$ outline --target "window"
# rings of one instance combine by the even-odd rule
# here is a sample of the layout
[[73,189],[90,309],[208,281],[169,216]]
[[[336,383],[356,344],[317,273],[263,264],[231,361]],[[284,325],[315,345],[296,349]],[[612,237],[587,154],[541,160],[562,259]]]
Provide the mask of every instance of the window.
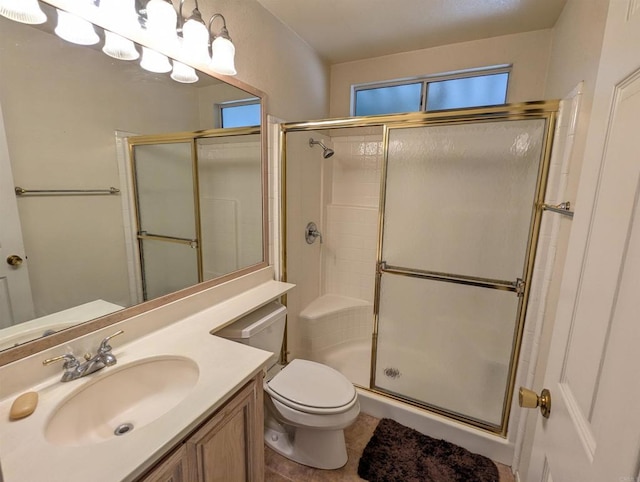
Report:
[[245,127],[259,126],[261,122],[261,110],[260,99],[251,99],[249,100],[227,102],[218,105],[220,116],[220,127],[224,128]]
[[510,66],[499,66],[480,70],[449,74],[444,74],[417,79],[353,86],[352,104],[354,116],[361,116],[411,112],[430,111],[504,104],[506,98]]

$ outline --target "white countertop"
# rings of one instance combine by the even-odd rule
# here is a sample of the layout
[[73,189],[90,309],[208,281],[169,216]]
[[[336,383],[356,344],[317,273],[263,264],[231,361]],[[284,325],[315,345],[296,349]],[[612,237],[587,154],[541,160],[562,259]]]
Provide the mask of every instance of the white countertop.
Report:
[[[218,408],[260,370],[272,354],[211,335],[210,331],[220,328],[288,291],[293,285],[272,281],[163,328],[120,346],[116,337],[111,343],[118,363],[81,379],[65,383],[59,381],[62,370],[54,377],[50,376],[30,389],[39,393],[39,403],[35,412],[27,418],[9,422],[9,410],[18,392],[0,401],[0,461],[4,482],[72,482],[76,481],[109,482],[134,479],[156,462],[163,454]],[[100,377],[109,376],[109,371],[138,360],[160,356],[186,357],[197,363],[199,371],[198,380],[187,396],[176,406],[156,420],[121,437],[115,437],[99,443],[76,446],[58,446],[46,441],[44,428],[55,407],[85,385]]]
[[6,328],[0,329],[0,349],[4,349],[44,336],[44,333],[48,330],[58,331],[95,318],[118,311],[125,307],[99,299],[64,310],[11,326]]

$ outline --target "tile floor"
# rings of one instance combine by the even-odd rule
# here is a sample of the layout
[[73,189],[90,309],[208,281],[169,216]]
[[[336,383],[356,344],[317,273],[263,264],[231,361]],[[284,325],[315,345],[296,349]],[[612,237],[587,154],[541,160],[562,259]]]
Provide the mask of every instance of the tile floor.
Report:
[[[358,463],[361,455],[376,427],[379,419],[366,414],[361,413],[355,423],[344,431],[349,459],[345,466],[337,470],[328,471],[311,468],[288,460],[265,446],[265,482],[308,482],[363,481],[357,474]],[[498,467],[500,476],[499,482],[513,482],[514,478],[508,466],[496,463]]]

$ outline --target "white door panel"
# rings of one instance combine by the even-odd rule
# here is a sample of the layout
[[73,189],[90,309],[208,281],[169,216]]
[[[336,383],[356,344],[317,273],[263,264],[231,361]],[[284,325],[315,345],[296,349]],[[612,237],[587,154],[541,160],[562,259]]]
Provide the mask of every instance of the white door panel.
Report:
[[[0,291],[3,291],[0,295],[0,329],[35,317],[28,273],[26,256],[24,249],[13,182],[13,178],[1,106],[0,107]],[[21,266],[11,267],[7,262],[7,258],[12,255],[20,256],[23,260]]]

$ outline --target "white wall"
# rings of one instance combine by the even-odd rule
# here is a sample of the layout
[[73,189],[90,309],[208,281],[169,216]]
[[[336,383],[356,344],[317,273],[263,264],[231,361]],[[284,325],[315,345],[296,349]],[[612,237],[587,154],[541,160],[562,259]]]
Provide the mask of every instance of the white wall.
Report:
[[206,0],[200,2],[200,9],[204,18],[209,18],[215,11],[224,14],[230,35],[236,47],[236,66],[238,73],[237,78],[268,94],[268,113],[287,121],[293,121],[317,118],[326,118],[328,114],[328,69],[316,52],[274,17],[255,0]]
[[[107,74],[107,68],[116,61],[104,55],[97,49],[66,45],[72,52],[70,60],[54,64],[53,54],[64,41],[38,31],[41,37],[40,56],[29,61],[31,70],[25,76],[11,68],[15,62],[4,49],[1,57],[3,76],[0,83],[5,90],[0,96],[5,115],[16,184],[28,188],[89,188],[119,186],[114,137],[114,129],[143,133],[173,132],[210,127],[210,101],[203,110],[198,105],[207,95],[199,95],[196,88],[175,83],[164,74],[155,76],[153,81],[142,80],[146,73],[135,63],[128,64],[130,77]],[[128,304],[126,259],[123,245],[121,205],[117,196],[74,198],[20,199],[20,207],[24,220],[23,229],[30,261],[36,299],[43,300],[37,308],[39,315],[95,298],[95,294],[76,289],[74,284],[93,278],[100,278],[102,297],[119,304]],[[237,50],[238,79],[269,93],[266,111],[287,118],[327,117],[328,72],[324,64],[310,48],[255,1],[248,0],[241,2],[215,2],[211,9],[224,14]],[[21,35],[32,28],[3,19],[2,36],[11,37],[14,45],[28,45],[31,41]],[[100,62],[88,75],[79,69],[90,61]],[[37,256],[52,248],[58,253],[57,260]],[[33,130],[35,117],[47,128]],[[63,93],[62,85],[73,85],[71,93]],[[119,88],[125,85],[134,89],[123,95]],[[209,5],[201,4],[203,15],[208,16]],[[91,88],[98,88],[99,96]]]
[[335,65],[331,66],[330,117],[343,117],[349,115],[351,86],[353,84],[414,77],[498,64],[514,64],[509,84],[508,102],[518,102],[543,99],[545,92],[545,84],[552,33],[550,29],[520,34],[516,34],[448,45]]

